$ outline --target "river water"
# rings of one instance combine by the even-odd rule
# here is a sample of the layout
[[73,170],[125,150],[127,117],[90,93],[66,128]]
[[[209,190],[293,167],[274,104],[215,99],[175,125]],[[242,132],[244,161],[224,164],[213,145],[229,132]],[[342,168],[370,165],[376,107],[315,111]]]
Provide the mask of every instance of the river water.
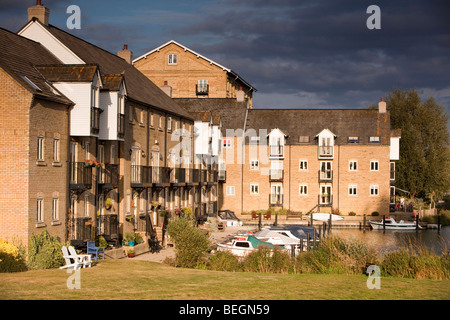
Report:
[[357,229],[332,229],[331,234],[345,238],[360,240],[377,249],[382,254],[395,250],[403,246],[411,247],[411,243],[415,247],[417,244],[422,245],[439,255],[446,251],[450,251],[450,226],[441,228],[439,235],[437,229],[416,230],[368,230],[364,231]]

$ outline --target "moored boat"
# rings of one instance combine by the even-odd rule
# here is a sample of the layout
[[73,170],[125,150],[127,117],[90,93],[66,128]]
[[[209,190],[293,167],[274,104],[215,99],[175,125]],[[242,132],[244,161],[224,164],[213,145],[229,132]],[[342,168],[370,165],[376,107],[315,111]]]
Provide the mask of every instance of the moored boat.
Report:
[[218,244],[217,251],[228,251],[237,256],[244,256],[257,249],[257,247],[261,245],[266,246],[272,248],[276,246],[271,243],[263,241],[259,239],[253,235],[241,235],[235,237],[232,241],[225,244]]
[[331,215],[332,221],[339,221],[344,219],[343,217],[338,215],[327,213],[313,213],[309,215],[308,214],[308,218],[311,219],[311,215],[313,220],[322,221],[329,221]]
[[[369,223],[373,229],[378,230],[414,230],[418,227],[416,221],[409,221],[405,222],[404,220],[400,220],[398,223],[394,218],[385,218],[384,224],[383,225],[383,221],[374,221],[370,220]],[[422,229],[419,224],[418,229]]]

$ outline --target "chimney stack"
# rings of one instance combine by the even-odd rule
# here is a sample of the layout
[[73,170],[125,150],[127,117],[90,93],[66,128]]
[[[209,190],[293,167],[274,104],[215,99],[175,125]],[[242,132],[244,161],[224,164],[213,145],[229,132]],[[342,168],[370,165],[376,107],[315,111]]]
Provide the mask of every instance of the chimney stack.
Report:
[[164,92],[170,97],[172,97],[172,87],[168,85],[168,81],[164,81],[164,85],[159,88]]
[[123,50],[119,51],[118,51],[117,55],[122,58],[130,64],[132,64],[133,52],[129,50],[128,49],[128,45],[126,44],[124,44]]
[[49,22],[49,9],[42,5],[41,0],[36,0],[36,5],[28,8],[28,21],[30,21],[34,18],[36,18],[43,24],[47,26],[48,26]]
[[244,102],[245,98],[245,93],[242,89],[242,85],[239,90],[238,90],[236,94],[236,98],[237,102]]
[[385,103],[382,97],[381,100],[378,104],[378,109],[379,113],[386,113],[387,109],[386,108],[386,101]]

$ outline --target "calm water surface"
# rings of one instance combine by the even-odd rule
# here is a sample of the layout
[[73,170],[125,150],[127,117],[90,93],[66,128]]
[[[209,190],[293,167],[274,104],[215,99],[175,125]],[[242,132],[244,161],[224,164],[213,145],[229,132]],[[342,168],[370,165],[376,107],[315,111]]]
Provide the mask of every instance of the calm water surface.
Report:
[[437,254],[441,255],[443,252],[450,251],[450,226],[441,228],[439,235],[437,229],[419,230],[418,231],[412,230],[368,230],[364,231],[352,229],[332,229],[331,234],[346,238],[360,240],[364,241],[368,245],[378,249],[380,253],[384,253],[396,250],[402,246],[410,246],[410,244],[422,244]]

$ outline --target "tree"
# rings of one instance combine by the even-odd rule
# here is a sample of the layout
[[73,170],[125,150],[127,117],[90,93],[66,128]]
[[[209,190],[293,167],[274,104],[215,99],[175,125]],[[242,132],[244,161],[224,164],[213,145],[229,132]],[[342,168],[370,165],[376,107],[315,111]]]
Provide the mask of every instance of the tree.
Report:
[[392,129],[401,129],[400,158],[396,166],[397,172],[397,186],[411,192],[412,197],[418,196],[423,197],[434,192],[440,197],[450,190],[450,152],[449,145],[450,139],[447,126],[448,116],[443,108],[432,97],[423,102],[416,90],[405,91],[401,90],[395,90],[386,97],[387,106],[390,113]]

